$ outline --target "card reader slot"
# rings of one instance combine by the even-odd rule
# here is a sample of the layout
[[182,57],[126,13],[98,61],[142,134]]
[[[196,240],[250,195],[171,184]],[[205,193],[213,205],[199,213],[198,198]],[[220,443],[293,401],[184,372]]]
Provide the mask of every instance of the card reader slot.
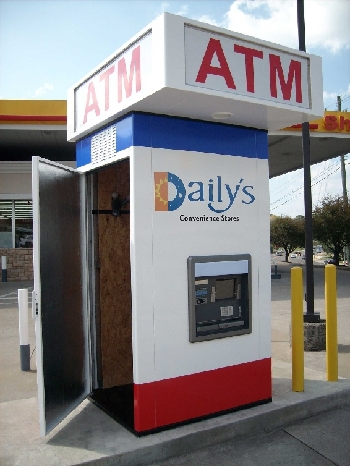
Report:
[[244,322],[242,319],[236,320],[238,319],[224,319],[216,321],[201,322],[197,322],[196,330],[197,334],[212,333],[221,332],[234,327],[244,326]]

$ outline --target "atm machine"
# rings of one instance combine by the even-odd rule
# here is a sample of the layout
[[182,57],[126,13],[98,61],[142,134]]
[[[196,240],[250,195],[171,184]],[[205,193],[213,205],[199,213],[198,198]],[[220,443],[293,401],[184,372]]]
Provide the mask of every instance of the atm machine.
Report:
[[[41,317],[42,346],[49,352],[42,351],[47,426],[56,423],[60,407],[70,409],[87,396],[103,409],[139,435],[193,420],[271,400],[269,269],[268,178],[260,175],[268,169],[266,145],[256,151],[256,138],[266,139],[266,132],[250,129],[164,116],[134,113],[114,123],[118,154],[123,158],[83,174],[42,159],[34,159],[37,191],[35,201],[39,208],[40,225],[35,237],[41,241],[36,250],[40,264],[36,270],[40,277],[41,306],[36,310]],[[181,144],[186,145],[187,135],[200,134],[200,143],[209,147],[218,132],[233,142],[226,147],[227,155],[173,148],[173,136],[181,136]],[[137,145],[118,150],[119,131],[123,132],[128,124],[131,144],[139,128],[151,127],[151,137]],[[93,149],[93,134],[77,145],[78,164],[83,150]],[[108,138],[109,127],[98,132],[99,139]],[[164,127],[171,136],[164,141]],[[39,295],[38,278],[35,282],[35,292]],[[243,141],[242,148],[234,149]]]
[[[76,144],[77,170],[35,157],[33,163],[34,268],[38,380],[41,435],[45,435],[86,397],[136,434],[142,435],[190,422],[271,401],[270,257],[269,250],[269,190],[267,130],[299,122],[300,118],[314,118],[318,108],[324,112],[317,94],[312,94],[308,79],[316,80],[321,61],[315,57],[260,41],[174,15],[164,14],[71,89],[68,100],[68,139]],[[259,83],[256,97],[239,90],[239,77],[246,79],[244,48],[254,46],[259,52],[256,74],[269,64],[269,53],[275,57],[272,63],[289,64],[300,71],[302,86],[305,79],[310,91],[302,93],[307,102],[295,102],[301,97],[298,89],[287,95],[285,82],[276,96],[266,97]],[[237,89],[228,88],[228,74],[234,69]],[[236,66],[227,56],[238,49]]]
[[189,323],[190,341],[195,342],[251,333],[252,329],[251,314],[251,255],[240,254],[232,256],[204,256],[188,258]]

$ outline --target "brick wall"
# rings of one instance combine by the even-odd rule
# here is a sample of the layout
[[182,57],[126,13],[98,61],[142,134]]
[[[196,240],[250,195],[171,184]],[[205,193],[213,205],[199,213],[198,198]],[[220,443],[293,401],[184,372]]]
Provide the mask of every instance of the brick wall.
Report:
[[0,256],[7,256],[7,281],[25,281],[33,279],[33,249],[29,248],[15,248],[8,249],[0,248]]

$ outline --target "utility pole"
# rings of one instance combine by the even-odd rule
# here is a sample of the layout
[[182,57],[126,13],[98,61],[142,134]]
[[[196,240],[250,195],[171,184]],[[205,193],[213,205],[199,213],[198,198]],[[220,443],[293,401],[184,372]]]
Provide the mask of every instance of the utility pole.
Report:
[[[347,190],[346,181],[346,177],[345,162],[344,155],[341,155],[341,174],[342,182],[343,194],[343,198],[346,203],[348,202]],[[341,106],[341,97],[339,96],[337,96],[337,102],[338,110],[340,113],[342,109]]]
[[[343,196],[344,203],[348,204],[348,199],[346,181],[346,177],[345,160],[344,155],[341,155],[341,176],[342,180]],[[349,259],[349,246],[345,246],[344,249],[344,263],[345,265],[345,261]],[[341,97],[337,95],[337,104],[338,110],[340,113],[342,109],[341,106]]]
[[[304,182],[305,229],[305,255],[306,277],[306,306],[307,310],[304,316],[304,322],[320,322],[320,314],[314,312],[314,284],[313,261],[313,242],[312,219],[312,201],[310,157],[310,138],[309,123],[302,123],[302,138],[303,160]],[[306,52],[305,37],[304,2],[304,0],[297,0],[297,17],[298,27],[299,49],[301,51]]]

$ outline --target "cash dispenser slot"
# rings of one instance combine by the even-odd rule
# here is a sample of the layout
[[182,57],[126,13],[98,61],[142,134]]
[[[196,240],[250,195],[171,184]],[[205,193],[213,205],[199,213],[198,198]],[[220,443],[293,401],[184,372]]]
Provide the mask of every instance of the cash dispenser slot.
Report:
[[188,271],[190,342],[194,342],[251,333],[251,320],[250,299],[251,289],[250,268],[251,259],[249,254],[230,256],[192,256],[188,258]]

